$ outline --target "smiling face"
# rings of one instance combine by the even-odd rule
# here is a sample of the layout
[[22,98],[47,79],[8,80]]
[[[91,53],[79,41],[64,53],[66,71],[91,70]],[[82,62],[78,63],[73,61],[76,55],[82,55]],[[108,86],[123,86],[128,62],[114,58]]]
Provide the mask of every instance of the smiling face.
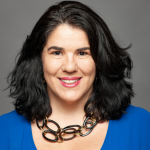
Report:
[[60,100],[68,102],[73,102],[87,99],[92,90],[96,72],[95,64],[90,52],[90,47],[86,33],[82,30],[71,26],[66,24],[62,24],[57,27],[56,28],[50,35],[47,40],[47,42],[43,50],[42,54],[42,58],[44,77],[46,81],[48,93],[51,100]]

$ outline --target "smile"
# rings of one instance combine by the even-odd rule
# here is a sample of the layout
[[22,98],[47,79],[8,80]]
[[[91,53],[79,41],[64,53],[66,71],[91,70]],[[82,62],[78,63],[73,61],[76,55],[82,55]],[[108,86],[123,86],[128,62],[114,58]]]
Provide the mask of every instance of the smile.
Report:
[[70,84],[77,82],[79,80],[81,79],[79,79],[77,80],[60,80],[65,83]]
[[60,81],[63,86],[68,87],[73,87],[77,86],[80,82],[81,81],[81,77],[63,77],[58,79],[60,80]]

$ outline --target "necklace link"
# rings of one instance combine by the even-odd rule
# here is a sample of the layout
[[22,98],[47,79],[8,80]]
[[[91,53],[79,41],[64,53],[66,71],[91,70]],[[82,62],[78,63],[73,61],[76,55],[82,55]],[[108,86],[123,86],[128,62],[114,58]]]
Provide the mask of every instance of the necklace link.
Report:
[[40,126],[40,128],[42,131],[42,133],[46,134],[45,130],[41,127],[43,126]]
[[[60,128],[60,126],[55,121],[51,120],[46,117],[45,118],[44,120],[43,118],[43,124],[44,125],[40,126],[39,127],[38,120],[36,120],[36,125],[37,123],[38,128],[42,130],[42,134],[45,139],[52,142],[56,142],[61,143],[65,141],[70,140],[74,138],[78,135],[83,137],[86,136],[91,133],[91,132],[97,123],[96,119],[92,116],[93,117],[87,117],[84,121],[82,126],[78,125],[73,125],[67,126],[63,128]],[[56,131],[52,130],[48,125],[47,127],[48,122],[50,122],[56,125],[58,129]],[[45,136],[48,132],[49,133],[55,136],[55,139],[52,139],[48,138]],[[64,138],[64,136],[67,134],[72,134],[74,135],[68,138]],[[82,131],[84,129],[89,129],[89,131],[87,133],[83,134]],[[45,126],[47,129],[46,131],[44,128]],[[79,127],[78,128],[78,129],[75,128]]]

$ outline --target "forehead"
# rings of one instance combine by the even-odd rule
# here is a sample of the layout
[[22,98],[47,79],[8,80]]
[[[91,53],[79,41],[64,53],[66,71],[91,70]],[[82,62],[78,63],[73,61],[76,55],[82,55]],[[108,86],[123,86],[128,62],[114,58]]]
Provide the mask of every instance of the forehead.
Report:
[[78,28],[70,26],[71,25],[66,24],[62,24],[55,28],[55,30],[48,36],[46,45],[52,46],[56,45],[54,46],[69,47],[75,47],[90,46],[89,43],[88,38],[86,32]]

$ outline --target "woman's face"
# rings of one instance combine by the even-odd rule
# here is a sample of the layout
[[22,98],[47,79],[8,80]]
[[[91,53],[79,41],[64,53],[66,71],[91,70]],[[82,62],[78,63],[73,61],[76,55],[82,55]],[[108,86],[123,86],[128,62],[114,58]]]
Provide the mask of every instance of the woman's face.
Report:
[[71,26],[66,24],[62,24],[57,27],[49,36],[47,40],[47,42],[44,48],[42,53],[42,57],[44,77],[46,81],[48,93],[50,97],[50,99],[58,99],[69,102],[74,102],[79,100],[83,100],[87,99],[92,90],[96,72],[95,64],[90,52],[90,47],[86,33],[82,30]]

